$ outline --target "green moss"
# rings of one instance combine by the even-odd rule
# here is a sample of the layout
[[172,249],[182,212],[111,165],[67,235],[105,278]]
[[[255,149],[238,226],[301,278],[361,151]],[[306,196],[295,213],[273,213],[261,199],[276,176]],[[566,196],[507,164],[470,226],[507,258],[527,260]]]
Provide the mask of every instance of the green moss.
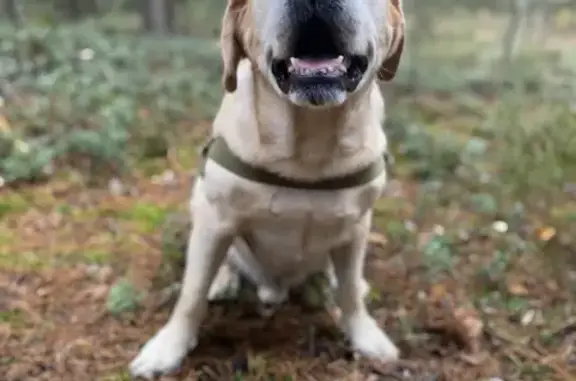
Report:
[[383,197],[378,199],[374,205],[373,218],[373,226],[379,230],[385,230],[391,220],[398,220],[399,216],[406,210],[406,206],[402,200],[395,198],[387,197]]
[[65,215],[67,216],[72,214],[74,210],[73,211],[74,208],[69,204],[65,203],[56,206],[56,211],[60,214]]
[[149,177],[160,174],[164,172],[167,166],[166,159],[164,158],[155,158],[151,159],[144,160],[138,164],[138,169],[141,170],[144,175]]
[[0,247],[0,269],[23,270],[38,270],[47,268],[51,266],[51,261],[43,259],[42,256],[37,253],[30,251],[20,252],[16,253],[8,248],[4,247]]
[[193,147],[187,146],[184,146],[177,148],[176,153],[179,163],[185,168],[193,168],[197,165],[199,157],[198,153],[198,149],[194,149]]
[[160,228],[166,219],[171,210],[168,208],[149,203],[137,203],[128,209],[118,213],[119,218],[133,222],[141,230],[145,232],[153,232]]
[[109,375],[99,379],[99,381],[129,381],[132,379],[128,371],[123,371],[121,372]]
[[27,210],[29,206],[29,202],[21,194],[13,193],[4,194],[0,200],[0,219],[8,216],[9,215],[23,212]]
[[66,263],[81,263],[90,264],[103,265],[109,263],[111,259],[111,254],[109,251],[99,250],[87,250],[85,251],[81,251],[75,252],[62,256]]
[[555,207],[550,210],[550,216],[561,221],[570,222],[576,222],[576,203],[572,202],[568,202],[560,207]]
[[[15,253],[9,245],[0,246],[0,269],[8,269],[12,270],[16,269],[24,271],[33,271],[51,268],[57,266],[66,266],[78,264],[91,264],[102,265],[110,263],[113,259],[111,252],[105,249],[105,247],[97,249],[87,249],[83,250],[79,247],[57,248],[53,251],[28,251]],[[111,245],[102,245],[106,247]]]
[[24,312],[18,309],[10,309],[12,310],[0,311],[0,323],[8,323],[11,327],[15,328],[23,326],[25,321],[25,316]]
[[0,223],[0,252],[2,251],[2,247],[10,245],[15,239],[16,238],[13,231],[10,228],[3,226]]

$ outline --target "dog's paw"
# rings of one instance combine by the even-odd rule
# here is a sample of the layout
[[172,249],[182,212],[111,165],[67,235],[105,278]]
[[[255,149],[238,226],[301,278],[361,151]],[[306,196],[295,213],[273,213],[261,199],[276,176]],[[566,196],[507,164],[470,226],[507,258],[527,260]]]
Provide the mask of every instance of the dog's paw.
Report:
[[240,289],[240,277],[238,273],[231,268],[228,264],[224,263],[219,270],[210,287],[207,298],[210,301],[232,300],[238,297]]
[[369,358],[385,362],[392,362],[398,360],[399,356],[399,350],[389,338],[381,329],[373,318],[366,314],[355,318],[349,323],[347,331],[352,344],[353,349],[363,356]]
[[147,342],[138,355],[130,364],[130,372],[133,377],[139,377],[150,380],[158,376],[168,374],[176,370],[180,367],[182,362],[188,351],[196,346],[196,338],[191,336],[187,328],[182,328],[185,326],[173,323],[169,323]]

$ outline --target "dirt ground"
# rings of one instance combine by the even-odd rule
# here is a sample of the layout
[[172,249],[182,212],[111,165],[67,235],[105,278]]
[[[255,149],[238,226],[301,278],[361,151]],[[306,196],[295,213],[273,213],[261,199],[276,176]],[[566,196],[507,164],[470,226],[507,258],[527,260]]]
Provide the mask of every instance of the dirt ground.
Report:
[[[559,311],[548,317],[547,312],[563,310],[571,297],[556,278],[541,277],[533,262],[519,264],[506,274],[507,294],[524,298],[521,315],[508,309],[480,308],[474,278],[482,258],[481,253],[492,245],[491,239],[479,235],[463,238],[456,248],[462,257],[451,276],[431,281],[417,251],[408,249],[384,232],[383,220],[394,218],[401,220],[413,212],[417,188],[413,183],[395,180],[391,186],[390,194],[377,206],[367,272],[375,291],[369,308],[403,351],[399,364],[385,365],[358,360],[348,349],[327,311],[312,311],[296,304],[289,304],[269,317],[259,316],[252,305],[231,303],[211,306],[197,349],[190,354],[180,372],[166,380],[358,380],[382,381],[575,380],[576,358],[573,351],[575,322]],[[69,178],[14,190],[0,189],[0,198],[13,209],[3,214],[0,229],[0,379],[7,381],[59,380],[66,381],[128,381],[127,365],[147,339],[166,321],[173,301],[166,296],[166,289],[158,286],[155,278],[162,260],[159,215],[183,206],[190,191],[191,173],[176,171],[176,176],[168,180],[145,176],[122,179],[122,192],[110,186],[91,188]],[[138,289],[146,292],[137,310],[114,316],[106,309],[109,290],[121,277],[128,277]],[[438,226],[421,220],[419,227],[421,241]],[[445,217],[458,225],[466,224],[467,214],[457,211]],[[409,205],[398,209],[392,205]]]

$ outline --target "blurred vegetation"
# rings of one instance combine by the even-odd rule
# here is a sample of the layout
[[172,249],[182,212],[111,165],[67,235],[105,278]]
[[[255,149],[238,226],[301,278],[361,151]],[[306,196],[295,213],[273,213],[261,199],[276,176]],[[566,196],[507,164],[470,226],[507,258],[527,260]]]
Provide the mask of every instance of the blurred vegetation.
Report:
[[[54,167],[76,163],[89,175],[101,173],[101,169],[121,170],[140,158],[164,155],[180,123],[192,115],[204,119],[211,114],[220,92],[216,85],[219,74],[213,63],[216,55],[216,46],[209,41],[182,39],[160,41],[98,30],[92,23],[83,23],[79,25],[47,27],[35,26],[17,30],[5,27],[0,32],[0,67],[5,118],[9,121],[1,135],[0,169],[6,181],[37,180],[51,173]],[[126,149],[128,140],[139,142]]]
[[[220,65],[217,37],[224,2],[151,0],[142,2],[111,0],[70,0],[30,1],[4,1],[6,19],[0,24],[0,91],[2,103],[0,125],[0,174],[7,184],[46,180],[63,169],[75,169],[87,182],[120,173],[150,159],[166,156],[171,149],[179,150],[194,121],[211,119],[222,93],[219,85]],[[390,103],[387,129],[398,156],[400,172],[425,182],[454,176],[474,189],[488,188],[493,197],[534,201],[541,208],[549,208],[553,198],[567,196],[563,189],[575,182],[574,167],[576,161],[574,112],[576,81],[576,53],[568,48],[576,36],[576,16],[572,9],[574,1],[511,0],[504,2],[455,2],[446,0],[431,4],[406,1],[408,43],[401,70],[395,82],[383,86]]]
[[[560,312],[547,305],[549,289],[536,283],[558,282],[557,290],[576,291],[574,254],[576,250],[576,39],[576,0],[450,0],[428,1],[404,0],[408,23],[407,42],[399,74],[393,82],[382,86],[387,99],[386,131],[396,158],[395,170],[401,195],[378,199],[374,214],[375,229],[384,235],[372,237],[389,258],[400,252],[408,264],[411,252],[416,254],[426,276],[418,277],[434,285],[451,278],[460,289],[466,288],[478,309],[497,309],[512,317],[529,311],[530,304],[540,306],[550,333],[556,320],[563,324],[576,313],[572,291]],[[110,194],[130,194],[130,174],[153,179],[152,185],[177,183],[178,176],[194,167],[197,152],[222,96],[220,81],[221,66],[217,39],[225,0],[0,0],[0,115],[0,265],[40,268],[71,252],[94,265],[153,250],[142,237],[158,233],[160,225],[165,226],[160,238],[164,273],[172,283],[182,269],[182,250],[189,230],[187,216],[169,215],[180,201],[165,188],[150,190],[145,204],[137,194],[86,206],[75,193],[89,193],[92,185],[108,180]],[[14,230],[43,218],[43,213],[25,215],[35,208],[50,211],[75,234],[87,229],[96,236],[89,251],[81,239],[67,237],[65,229],[53,229],[64,236],[64,243],[28,247]],[[111,289],[107,309],[115,314],[136,309],[144,298],[124,277]],[[79,205],[60,200],[46,189],[62,180],[87,186],[68,196]],[[121,234],[92,230],[113,216]],[[541,380],[543,375],[529,369],[512,379]],[[509,282],[511,272],[525,280],[529,291]],[[31,240],[50,235],[31,232]]]
[[[25,1],[4,1],[6,17],[0,25],[0,173],[5,184],[45,181],[65,170],[72,170],[87,182],[104,179],[139,168],[155,158],[166,158],[170,152],[194,151],[199,137],[188,138],[196,122],[211,119],[222,93],[219,80],[221,69],[217,37],[224,2],[150,0],[146,1],[82,0]],[[400,176],[432,184],[456,184],[473,193],[471,205],[503,214],[502,206],[525,202],[547,215],[559,205],[573,205],[573,193],[564,191],[576,181],[576,123],[575,119],[576,55],[569,47],[576,37],[576,13],[572,11],[575,1],[551,1],[545,4],[532,0],[511,0],[504,2],[455,2],[446,0],[431,4],[405,1],[408,24],[407,49],[397,80],[383,87],[390,104],[386,128],[397,157]]]
[[[213,114],[221,93],[219,86],[220,64],[216,38],[224,1],[157,1],[72,0],[30,1],[5,1],[6,18],[0,29],[0,89],[4,106],[2,114],[6,120],[0,139],[0,169],[6,182],[39,180],[68,165],[81,166],[87,176],[99,175],[104,170],[120,171],[147,157],[165,155],[170,145],[178,140],[178,128],[184,121],[207,118]],[[461,143],[473,150],[500,150],[506,157],[491,154],[522,188],[535,182],[559,184],[566,176],[556,161],[572,161],[570,148],[573,138],[570,127],[576,82],[574,50],[562,49],[573,36],[576,24],[571,1],[554,1],[545,6],[533,0],[517,0],[505,2],[455,2],[446,0],[430,5],[406,1],[409,22],[408,47],[399,77],[387,90],[403,94],[430,92],[455,98],[453,114],[462,114],[464,126],[455,126],[466,141],[455,142],[452,132],[438,135],[432,128],[443,130],[441,115],[423,115],[418,121],[407,108],[392,108],[391,133],[407,157],[414,157],[415,172],[426,177],[437,171],[453,172],[463,159]],[[519,169],[540,171],[533,176],[513,176]],[[530,105],[549,106],[536,111]],[[541,115],[525,115],[527,109]],[[556,167],[552,172],[546,169],[549,164]],[[435,110],[416,110],[433,114]],[[470,134],[479,135],[470,141]]]

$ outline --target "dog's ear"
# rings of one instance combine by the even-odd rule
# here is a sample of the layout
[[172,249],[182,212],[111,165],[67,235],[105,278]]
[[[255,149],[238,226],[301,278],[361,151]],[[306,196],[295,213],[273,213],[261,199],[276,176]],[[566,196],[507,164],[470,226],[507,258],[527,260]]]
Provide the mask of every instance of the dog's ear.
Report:
[[388,48],[388,53],[384,61],[378,71],[378,78],[381,80],[389,81],[394,78],[398,69],[404,46],[404,42],[405,22],[402,4],[402,0],[387,0],[388,6],[388,17],[387,24],[388,30],[392,30],[392,36],[390,44]]
[[247,0],[228,0],[222,21],[220,40],[221,53],[223,62],[223,75],[222,82],[225,90],[229,92],[235,92],[237,85],[237,67],[241,59],[247,56],[243,47],[241,39],[242,39],[240,28],[246,10]]

